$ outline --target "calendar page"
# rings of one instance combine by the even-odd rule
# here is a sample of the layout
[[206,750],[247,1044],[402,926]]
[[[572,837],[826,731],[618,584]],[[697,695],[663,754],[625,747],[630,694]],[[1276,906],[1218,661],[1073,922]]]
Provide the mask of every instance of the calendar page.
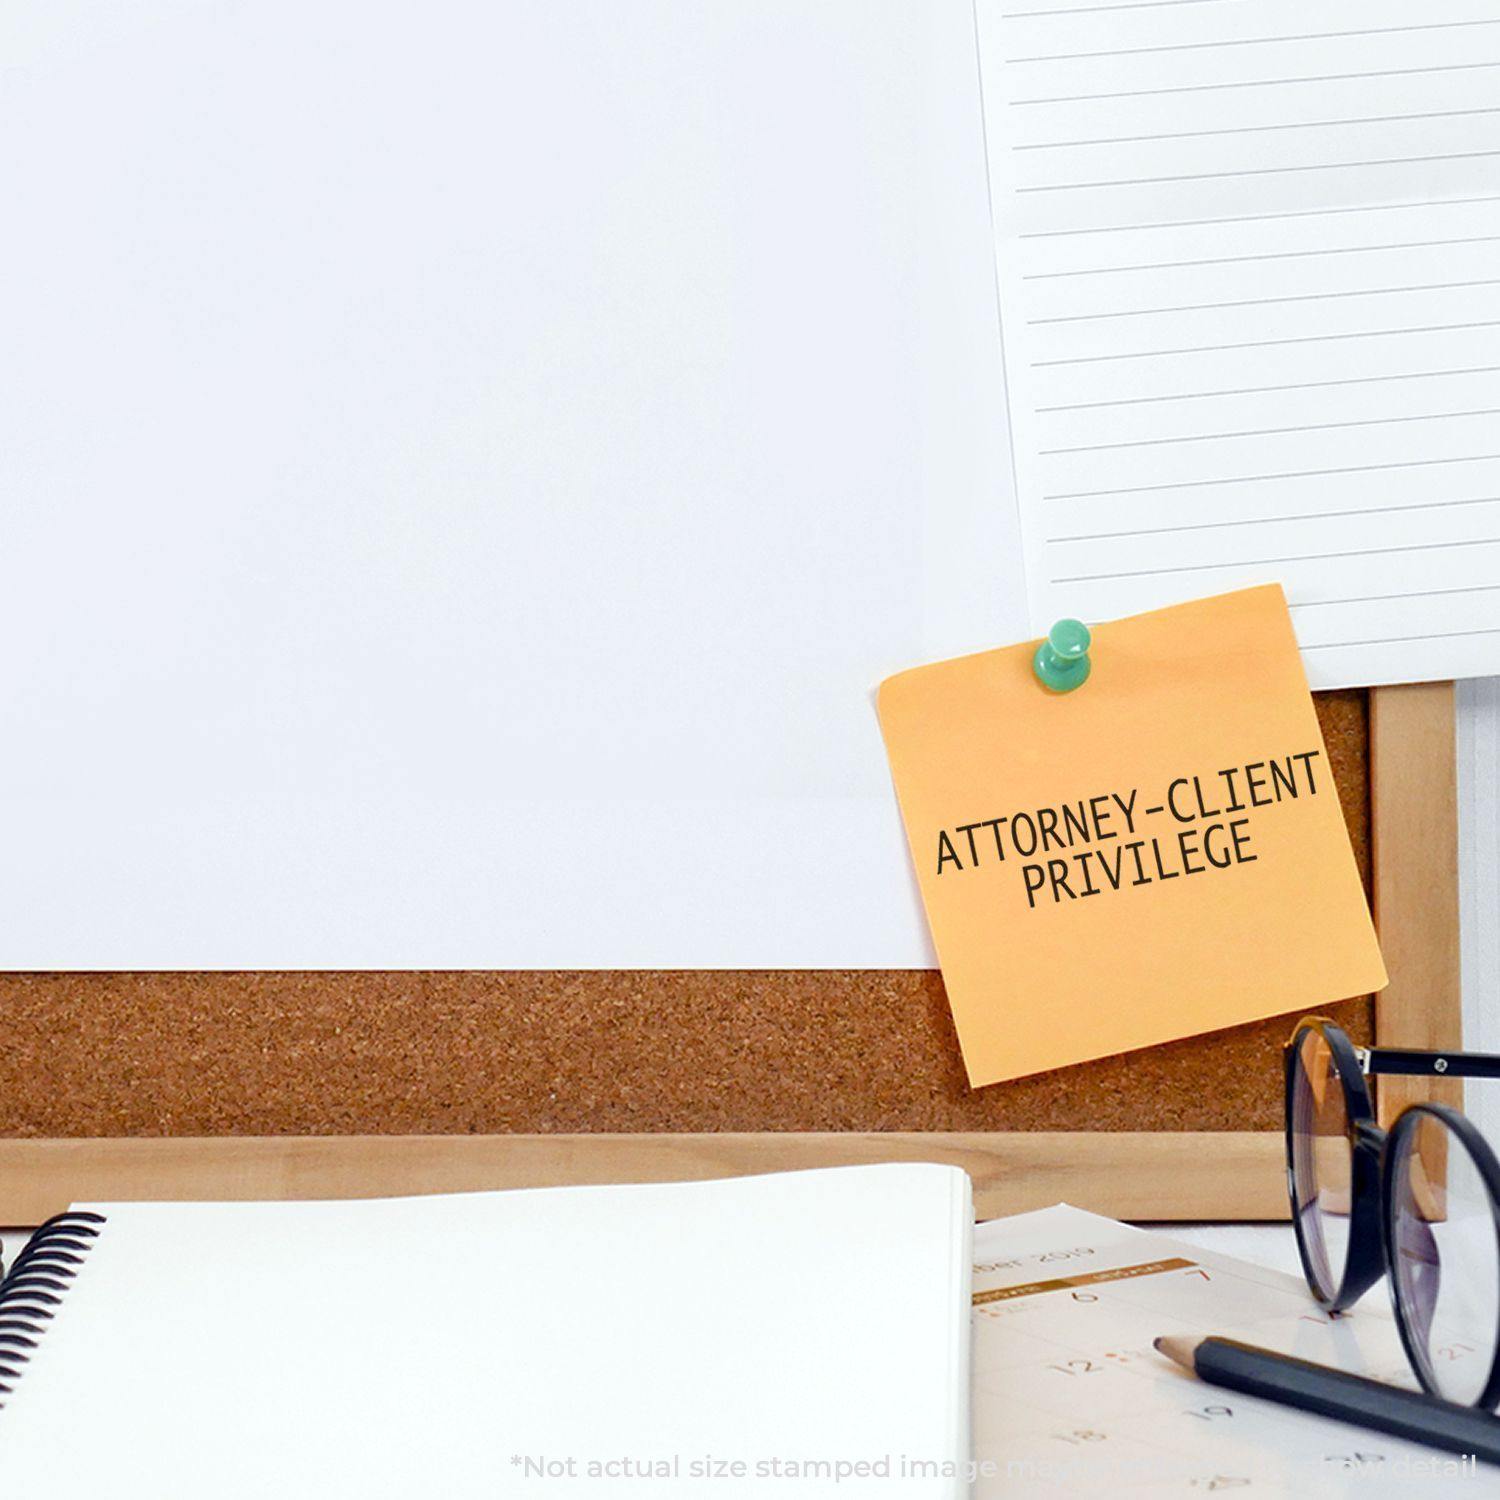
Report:
[[[1415,1386],[1383,1288],[1375,1287],[1351,1313],[1332,1318],[1320,1309],[1300,1280],[1063,1205],[977,1226],[974,1239],[973,1350],[974,1493],[981,1498],[1066,1495],[1187,1496],[1219,1492],[1269,1496],[1372,1497],[1490,1493],[1496,1472],[1471,1461],[1205,1384],[1153,1350],[1153,1339],[1166,1334],[1225,1336],[1409,1387]],[[1456,1346],[1452,1358],[1478,1357]]]

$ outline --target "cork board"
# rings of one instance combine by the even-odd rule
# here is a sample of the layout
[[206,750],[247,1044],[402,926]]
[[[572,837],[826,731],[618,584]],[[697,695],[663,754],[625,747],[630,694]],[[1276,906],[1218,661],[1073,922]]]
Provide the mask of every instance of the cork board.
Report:
[[[1279,1121],[1275,1080],[1286,1023],[1278,1019],[979,1090],[967,1087],[939,973],[927,971],[697,972],[11,974],[0,978],[6,1057],[0,1132],[11,1136],[705,1131],[1274,1129]],[[1321,694],[1318,707],[1331,765],[1367,886],[1370,868],[1367,706],[1364,694]],[[1339,1017],[1362,1041],[1371,1037],[1373,1011],[1367,998],[1340,1006]]]
[[[954,1147],[1022,1133],[1039,1142],[1118,1132],[1119,1143],[1176,1132],[1184,1149],[1202,1132],[1251,1137],[1257,1162],[1280,1123],[1280,1050],[1288,1022],[1280,1018],[971,1092],[936,972],[599,972],[474,973],[88,973],[0,975],[0,1183],[7,1162],[30,1184],[10,1209],[0,1187],[0,1221],[78,1181],[56,1163],[92,1161],[91,1142],[147,1143],[195,1142],[194,1160],[247,1160],[230,1149],[245,1138],[386,1140],[385,1163],[399,1142],[466,1137],[528,1145],[527,1180],[601,1179],[580,1143],[597,1136],[708,1142],[683,1176],[739,1168],[736,1143],[774,1134],[787,1144],[835,1132],[861,1158],[863,1141]],[[1353,691],[1318,695],[1318,714],[1366,889],[1376,890],[1369,694]],[[1370,997],[1352,997],[1329,1011],[1362,1043],[1374,1038],[1375,1009]],[[251,1196],[288,1191],[286,1182],[227,1178],[210,1170],[202,1191]],[[622,1166],[615,1140],[614,1176],[665,1175],[633,1154]],[[351,1190],[391,1190],[356,1172]],[[1259,1212],[1276,1200],[1258,1190]],[[148,1170],[147,1186],[169,1193]]]

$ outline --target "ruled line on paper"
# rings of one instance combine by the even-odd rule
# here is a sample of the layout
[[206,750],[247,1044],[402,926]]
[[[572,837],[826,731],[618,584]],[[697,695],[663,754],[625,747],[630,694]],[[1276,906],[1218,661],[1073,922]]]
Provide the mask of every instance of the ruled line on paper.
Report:
[[1390,602],[1414,598],[1500,591],[1500,584],[1477,584],[1461,586],[1367,595],[1337,597],[1326,599],[1301,599],[1291,606],[1294,611],[1328,606],[1380,602]]
[[1332,388],[1446,377],[1460,377],[1500,372],[1500,364],[1435,371],[1406,371],[1374,376],[1346,377],[1328,380],[1198,391],[1182,391],[1143,397],[1127,397],[1035,407],[1038,415],[1070,411],[1264,394],[1298,390]]
[[1365,80],[1375,78],[1427,75],[1480,70],[1500,67],[1500,60],[1493,61],[1438,65],[1404,69],[1374,70],[1343,74],[1314,75],[1283,78],[1229,81],[1138,90],[1117,91],[1008,101],[1014,107],[1097,101],[1124,98],[1136,98],[1237,89]]
[[1092,6],[1070,7],[1001,13],[1002,20],[1034,19],[1058,16],[1085,15],[1109,12],[1170,8],[1183,5],[1226,3],[1250,3],[1250,0],[1119,0],[1119,3]]
[[1236,568],[1258,567],[1362,557],[1460,549],[1475,546],[1500,545],[1500,537],[1493,537],[1364,549],[1350,549],[1328,552],[1265,558],[1238,558],[1220,562],[1185,564],[1138,570],[1117,570],[1101,573],[1055,577],[1053,582],[1063,584],[1160,576],[1167,574],[1204,572]]
[[1064,141],[1016,143],[1008,148],[1013,151],[1048,150],[1126,144],[1312,129],[1478,116],[1500,113],[1500,108],[1492,107],[1475,108],[1334,119],[1303,122],[1279,122],[1255,125],[1096,138]]
[[1340,291],[1245,299],[1138,309],[1121,309],[1027,320],[1031,326],[1080,322],[1114,318],[1147,316],[1259,306],[1337,300],[1366,296],[1410,294],[1500,285],[1500,277],[1473,280],[1380,288],[1364,288]]
[[1133,10],[1166,8],[1180,5],[1222,3],[1248,3],[1248,0],[1123,0],[1123,2],[1098,6],[1075,7],[1004,13],[1001,18],[1009,20]]
[[1190,442],[1217,441],[1399,424],[1500,415],[1500,408],[1482,408],[1299,425],[1198,434],[1186,434],[1039,450],[1043,456],[1054,456],[1074,453],[1173,445]]
[[1240,476],[1228,476],[1152,485],[1045,495],[1040,498],[1048,501],[1099,498],[1125,494],[1148,493],[1223,485],[1398,470],[1500,460],[1500,453],[1422,459],[1389,463],[1282,472]]
[[1309,521],[1421,511],[1500,503],[1500,495],[1440,501],[1426,501],[1386,506],[1361,507],[1326,511],[1303,511],[1289,516],[1260,516],[1210,522],[1199,522],[1157,527],[1139,527],[1109,532],[1066,535],[1046,538],[1045,545],[1050,546],[1168,534],[1266,525],[1304,523]]
[[1500,633],[1500,626],[1388,637],[1374,638],[1352,641],[1300,644],[1300,649],[1305,652],[1309,651],[1410,643],[1414,642],[1489,635]]
[[[1429,201],[1369,204],[1222,217],[1152,222],[1133,224],[1099,225],[1067,229],[1025,231],[1015,234],[1016,239],[1067,237],[1085,234],[1115,233],[1226,225],[1385,211],[1420,210],[1431,212],[1433,206]],[[1465,198],[1442,199],[1442,207],[1466,206],[1500,201],[1500,194]]]
[[1378,245],[1348,246],[1236,256],[1205,258],[1022,274],[1021,281],[1070,279],[1087,276],[1263,262],[1332,257],[1341,255],[1379,253],[1496,242],[1500,235],[1484,235]]
[[1017,187],[1017,194],[1105,189],[1198,181],[1257,177],[1318,171],[1349,170],[1476,159],[1500,156],[1500,148],[1478,151],[1435,154],[1343,162],[1325,162],[1148,177],[1070,183],[1038,184]]
[[1129,351],[1104,355],[1077,356],[1031,362],[1031,368],[1040,368],[1131,359],[1316,343],[1411,334],[1415,335],[1461,331],[1500,326],[1500,319],[1473,322],[1415,327],[1366,330],[1234,343],[1155,350]]
[[1500,25],[1500,18],[1484,18],[1450,22],[1421,23],[1381,28],[1356,29],[1334,32],[1277,35],[1266,37],[1220,39],[1187,43],[1162,44],[1144,47],[1111,49],[1096,51],[1015,57],[1007,60],[1012,64],[1049,63],[1206,50],[1219,48],[1285,44],[1464,29]]

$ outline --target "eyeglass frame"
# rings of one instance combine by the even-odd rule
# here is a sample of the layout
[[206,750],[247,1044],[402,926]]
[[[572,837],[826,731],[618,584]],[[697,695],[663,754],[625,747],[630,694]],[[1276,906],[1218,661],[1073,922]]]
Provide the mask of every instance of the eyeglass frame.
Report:
[[[1479,1171],[1488,1192],[1497,1240],[1500,1246],[1500,1159],[1473,1123],[1456,1108],[1433,1102],[1417,1102],[1401,1110],[1388,1129],[1379,1125],[1367,1080],[1370,1076],[1500,1079],[1500,1055],[1356,1046],[1338,1024],[1325,1017],[1303,1017],[1284,1046],[1284,1128],[1288,1198],[1299,1257],[1308,1288],[1323,1310],[1335,1315],[1349,1309],[1382,1277],[1387,1278],[1398,1331],[1411,1368],[1431,1393],[1427,1351],[1417,1349],[1400,1304],[1396,1257],[1394,1177],[1401,1143],[1430,1116],[1455,1134]],[[1296,1187],[1294,1145],[1294,1086],[1301,1042],[1308,1031],[1317,1031],[1327,1045],[1343,1091],[1351,1164],[1348,1244],[1339,1285],[1331,1297],[1322,1294],[1305,1238]],[[1491,1369],[1475,1406],[1492,1411],[1500,1400],[1500,1331],[1497,1327]]]

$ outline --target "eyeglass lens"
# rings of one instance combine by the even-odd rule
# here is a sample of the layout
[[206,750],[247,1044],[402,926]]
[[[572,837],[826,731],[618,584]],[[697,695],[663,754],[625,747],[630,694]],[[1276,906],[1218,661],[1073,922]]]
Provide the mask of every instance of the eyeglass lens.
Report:
[[1293,1205],[1316,1290],[1325,1300],[1334,1298],[1342,1282],[1348,1256],[1352,1204],[1353,1156],[1345,1094],[1328,1042],[1317,1029],[1308,1029],[1302,1034],[1295,1053],[1291,1103]]
[[1440,1396],[1470,1405],[1480,1400],[1494,1362],[1500,1312],[1500,1247],[1488,1188],[1467,1146],[1439,1117],[1421,1113],[1394,1144],[1392,1224],[1396,1304],[1426,1384]]

